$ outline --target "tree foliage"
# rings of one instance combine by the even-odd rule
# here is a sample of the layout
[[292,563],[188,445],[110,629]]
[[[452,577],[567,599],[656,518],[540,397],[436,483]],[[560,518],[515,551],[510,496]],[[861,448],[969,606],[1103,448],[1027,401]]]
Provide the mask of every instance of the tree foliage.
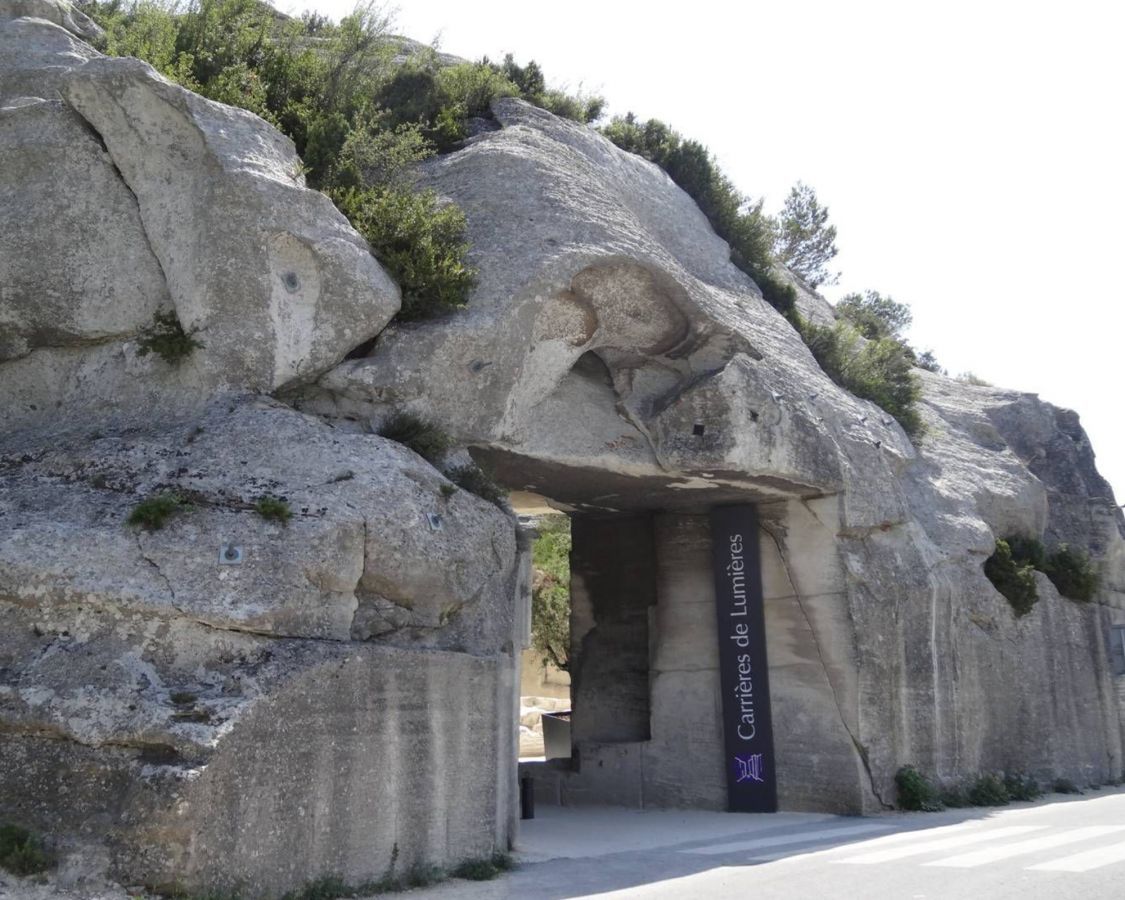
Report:
[[828,265],[837,254],[835,225],[828,225],[828,208],[821,205],[813,189],[799,181],[791,190],[776,221],[774,251],[778,259],[814,289],[824,284],[834,284],[838,279],[840,274],[828,271]]
[[903,332],[912,324],[912,314],[908,305],[894,301],[891,297],[884,297],[876,291],[868,290],[862,294],[858,293],[848,294],[837,303],[835,309],[838,316],[849,322],[859,331],[862,336],[870,340],[877,340],[882,338],[903,339]]
[[563,514],[539,521],[538,528],[539,534],[533,545],[532,634],[532,647],[543,655],[544,664],[549,663],[564,671],[568,670],[570,638],[570,562],[571,540],[570,519]]

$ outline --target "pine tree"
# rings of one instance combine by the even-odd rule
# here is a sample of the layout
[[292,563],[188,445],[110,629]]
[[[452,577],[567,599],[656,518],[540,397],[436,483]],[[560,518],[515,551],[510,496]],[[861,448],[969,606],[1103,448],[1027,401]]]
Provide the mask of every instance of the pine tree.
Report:
[[827,224],[828,209],[820,204],[813,189],[799,182],[791,189],[778,219],[774,248],[777,259],[814,289],[823,284],[833,284],[839,279],[839,273],[829,271],[826,266],[837,255],[835,226]]

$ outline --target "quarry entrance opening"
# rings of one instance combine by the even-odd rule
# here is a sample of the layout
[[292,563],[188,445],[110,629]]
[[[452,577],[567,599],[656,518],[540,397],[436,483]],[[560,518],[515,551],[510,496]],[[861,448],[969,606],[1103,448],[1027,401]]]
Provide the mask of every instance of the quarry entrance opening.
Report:
[[[619,502],[632,496],[637,508],[612,510],[554,500],[528,490],[526,478],[510,498],[524,524],[538,532],[531,583],[540,603],[549,604],[558,585],[559,520],[562,510],[569,517],[569,620],[566,671],[543,663],[547,641],[537,633],[539,648],[525,652],[521,674],[521,777],[533,777],[537,802],[554,805],[617,805],[636,808],[684,807],[768,811],[777,809],[768,714],[756,518],[737,522],[738,540],[733,544],[729,527],[722,535],[723,569],[719,580],[712,506],[680,501],[653,508],[664,492],[616,491]],[[731,653],[721,653],[724,606],[716,607],[716,585],[730,584],[725,615]],[[757,642],[751,651],[745,608],[752,594],[758,605]],[[735,747],[723,738],[740,734],[756,743]],[[550,616],[533,616],[533,628],[550,628]],[[756,798],[750,806],[737,799],[750,789]],[[753,573],[747,549],[753,544]],[[556,737],[565,731],[561,750]]]

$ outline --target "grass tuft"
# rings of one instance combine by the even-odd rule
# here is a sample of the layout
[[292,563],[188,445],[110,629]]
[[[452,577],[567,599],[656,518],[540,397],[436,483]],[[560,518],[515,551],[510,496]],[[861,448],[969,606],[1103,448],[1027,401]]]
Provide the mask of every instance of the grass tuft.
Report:
[[147,356],[152,352],[171,365],[177,365],[189,356],[197,349],[203,348],[203,344],[194,338],[194,332],[185,332],[178,318],[174,312],[156,314],[152,325],[143,332],[138,341],[139,347],[138,356]]
[[288,502],[280,498],[266,495],[259,498],[254,505],[255,512],[262,518],[268,521],[274,521],[286,526],[292,516],[292,512]]
[[45,871],[51,864],[39,838],[26,828],[10,824],[0,825],[0,868],[19,876],[26,876]]
[[174,515],[189,508],[178,493],[170,492],[161,492],[143,500],[134,507],[127,519],[127,524],[153,531],[162,529],[169,519]]

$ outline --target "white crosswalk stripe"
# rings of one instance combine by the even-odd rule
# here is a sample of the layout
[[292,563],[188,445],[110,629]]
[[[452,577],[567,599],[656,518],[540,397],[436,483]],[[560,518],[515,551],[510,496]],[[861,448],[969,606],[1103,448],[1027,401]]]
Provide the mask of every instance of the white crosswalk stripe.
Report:
[[1059,833],[1036,837],[1030,839],[974,851],[924,863],[927,866],[962,868],[970,868],[1014,857],[1038,852],[1082,841],[1087,841],[1125,830],[1125,825],[1120,826],[1089,826],[1070,829]]
[[782,835],[766,836],[739,841],[687,849],[680,852],[703,855],[714,855],[757,850],[789,844],[814,843],[890,830],[891,825],[881,824],[867,824],[808,830]]
[[[1045,828],[1047,826],[1009,826],[996,828],[978,828],[969,833],[935,839],[921,840],[834,861],[840,863],[866,865],[888,862],[928,853],[988,842],[1022,835]],[[920,831],[918,837],[925,837],[928,832]]]
[[1125,842],[1121,842],[1026,867],[1030,870],[1070,872],[1084,872],[1099,868],[1114,863],[1125,862]]

